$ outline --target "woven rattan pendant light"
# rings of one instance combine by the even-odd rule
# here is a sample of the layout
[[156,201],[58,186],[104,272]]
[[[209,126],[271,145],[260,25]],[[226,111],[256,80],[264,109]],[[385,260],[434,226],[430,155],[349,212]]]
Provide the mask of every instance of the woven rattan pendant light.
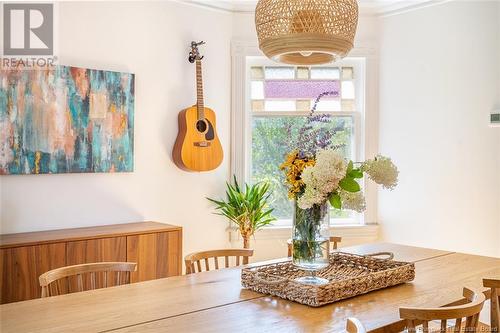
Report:
[[356,0],[259,0],[256,8],[255,19],[260,48],[266,56],[276,61],[291,64],[308,65],[328,63],[343,58],[352,49],[358,21],[358,6]]

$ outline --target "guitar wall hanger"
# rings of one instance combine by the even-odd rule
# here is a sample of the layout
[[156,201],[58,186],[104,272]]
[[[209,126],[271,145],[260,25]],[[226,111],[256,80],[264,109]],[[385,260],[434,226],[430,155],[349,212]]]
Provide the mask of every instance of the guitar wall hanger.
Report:
[[198,57],[199,60],[201,60],[205,57],[199,55],[198,46],[204,45],[206,43],[203,41],[198,42],[192,41],[191,44],[191,50],[189,54],[188,60],[190,63],[194,63]]

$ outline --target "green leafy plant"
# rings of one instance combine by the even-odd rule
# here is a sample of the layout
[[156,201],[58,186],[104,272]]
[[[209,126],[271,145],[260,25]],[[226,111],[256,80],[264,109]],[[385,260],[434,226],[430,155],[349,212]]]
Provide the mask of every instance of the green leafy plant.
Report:
[[206,198],[216,205],[217,214],[224,216],[232,222],[236,224],[243,239],[244,244],[244,248],[249,248],[250,237],[258,230],[265,226],[269,225],[276,220],[271,214],[274,210],[268,207],[267,202],[271,193],[268,193],[269,185],[267,182],[250,185],[246,184],[242,189],[239,185],[234,175],[234,184],[226,183],[227,187],[226,192],[226,200],[218,200]]
[[[355,179],[360,179],[364,177],[363,171],[359,168],[354,168],[354,163],[351,161],[349,161],[345,177],[339,182],[339,188],[347,192],[354,193],[361,191],[361,188],[359,184]],[[333,191],[328,198],[330,203],[334,208],[338,209],[342,209],[342,200],[340,195],[337,191]]]

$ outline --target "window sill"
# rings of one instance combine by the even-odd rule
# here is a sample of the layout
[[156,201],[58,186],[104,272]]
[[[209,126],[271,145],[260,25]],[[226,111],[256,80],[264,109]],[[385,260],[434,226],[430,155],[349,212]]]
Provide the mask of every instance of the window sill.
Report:
[[[354,239],[358,240],[365,239],[368,241],[372,241],[378,239],[379,225],[375,224],[371,224],[367,225],[334,225],[330,227],[330,235],[340,236],[345,239]],[[270,227],[264,228],[256,232],[254,236],[254,240],[285,240],[291,237],[291,226],[276,226],[274,227]],[[230,243],[240,242],[241,238],[237,228],[229,227],[228,230]]]

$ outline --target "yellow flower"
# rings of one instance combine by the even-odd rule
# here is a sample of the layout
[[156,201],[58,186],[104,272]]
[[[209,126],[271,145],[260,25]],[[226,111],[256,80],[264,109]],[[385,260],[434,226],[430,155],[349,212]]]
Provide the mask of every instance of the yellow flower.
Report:
[[291,166],[294,162],[297,157],[298,159],[298,151],[295,150],[288,154],[283,164],[281,164],[280,169],[284,170],[285,169]]
[[307,158],[299,158],[299,154],[297,150],[293,150],[295,151],[290,152],[285,159],[285,161],[280,167],[281,170],[285,170],[286,182],[289,188],[288,193],[289,198],[294,199],[296,198],[298,194],[302,192],[304,184],[301,178],[301,175],[304,169],[309,166],[314,166],[316,160]]

